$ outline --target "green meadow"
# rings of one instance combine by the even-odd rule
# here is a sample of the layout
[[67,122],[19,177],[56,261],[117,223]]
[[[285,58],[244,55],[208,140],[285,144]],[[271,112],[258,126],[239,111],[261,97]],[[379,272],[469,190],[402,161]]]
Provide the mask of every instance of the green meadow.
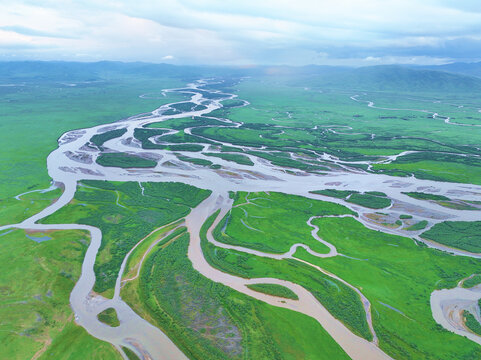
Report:
[[188,357],[195,359],[293,359],[348,359],[348,357],[316,321],[304,315],[288,310],[271,306],[207,279],[193,269],[187,257],[188,235],[184,235],[167,245],[157,246],[149,256],[142,270],[140,278],[126,284],[122,291],[122,297],[138,313],[163,330]]
[[[74,315],[70,307],[69,300],[70,293],[79,276],[84,254],[90,241],[88,233],[81,231],[51,231],[43,233],[14,229],[1,232],[2,251],[0,255],[0,320],[1,359],[24,359],[28,358],[78,360],[90,358],[103,359],[122,359],[114,347],[91,336],[74,322]],[[27,235],[40,240],[35,241],[27,237]]]
[[144,78],[128,76],[124,76],[76,86],[68,86],[63,83],[37,79],[31,80],[24,86],[8,87],[0,87],[0,116],[3,120],[0,124],[0,141],[2,145],[0,152],[0,180],[3,185],[0,189],[0,209],[8,214],[8,222],[2,215],[2,223],[18,222],[38,212],[40,203],[30,207],[30,200],[12,204],[11,197],[30,190],[48,188],[50,181],[46,167],[46,159],[49,153],[57,147],[57,139],[64,133],[70,130],[89,127],[106,123],[110,123],[136,114],[154,110],[163,104],[184,99],[183,95],[168,93],[165,97],[142,98],[138,95],[150,92],[157,92],[164,88],[179,86],[184,83],[179,79],[166,77],[154,81]]
[[337,204],[308,199],[298,196],[271,192],[267,193],[255,193],[237,192],[232,210],[228,213],[215,230],[216,239],[227,244],[243,246],[249,248],[272,253],[286,253],[293,244],[300,243],[307,245],[313,250],[320,253],[328,253],[328,248],[314,239],[311,235],[312,228],[306,223],[310,216],[356,214],[343,206]]
[[[354,218],[319,218],[312,221],[320,228],[318,235],[323,239],[335,245],[339,252],[348,256],[321,259],[309,254],[300,247],[294,255],[339,276],[362,291],[372,304],[373,323],[382,349],[395,358],[438,359],[471,359],[481,355],[478,345],[445,330],[433,321],[429,300],[432,290],[455,287],[458,281],[478,271],[480,264],[479,260],[455,257],[440,251],[418,246],[410,239],[367,229]],[[341,284],[306,265],[290,259],[282,260],[269,259],[216,247],[206,241],[204,236],[203,245],[204,254],[211,265],[224,271],[247,278],[258,277],[273,277],[292,281],[303,286],[314,294],[327,309],[356,333],[369,337],[361,306],[357,316],[350,311],[359,305],[359,298],[347,288],[343,288]],[[266,224],[282,229],[283,219],[275,210],[286,208],[286,203],[293,202],[290,195],[270,193],[250,194],[248,199],[264,208],[252,204],[244,205],[250,215],[253,208],[262,213]],[[224,231],[229,234],[229,228],[243,228],[242,239],[251,239],[256,231],[247,229],[239,223],[240,218],[249,219],[242,211],[232,211],[228,218],[228,224]],[[313,205],[302,215],[304,222],[311,216],[319,214],[319,210]],[[213,233],[218,241],[223,241],[227,238],[221,234],[224,226],[222,221]],[[236,194],[235,204],[245,202],[246,193]],[[245,240],[235,244],[252,247],[251,243]],[[276,240],[281,244],[283,231],[278,231]],[[213,221],[214,216],[204,224],[204,232]],[[293,223],[291,231],[301,228],[300,223]],[[265,197],[278,200],[272,203],[261,199]],[[330,292],[325,290],[338,287],[338,291]],[[314,202],[310,199],[303,199],[304,203]],[[297,204],[302,210],[302,201]],[[258,229],[265,229],[257,223]]]
[[372,304],[373,324],[379,338],[381,348],[395,358],[438,359],[472,359],[481,355],[481,351],[476,344],[443,329],[433,320],[429,301],[432,290],[455,287],[458,281],[478,271],[480,264],[479,260],[457,257],[436,250],[418,246],[411,239],[387,234],[368,229],[352,218],[324,218],[313,221],[320,227],[319,236],[335,245],[340,252],[353,258],[339,257],[324,259],[316,258],[300,248],[294,255],[334,273],[360,289]]
[[198,189],[182,183],[143,183],[144,195],[138,182],[122,182],[92,181],[84,180],[80,184],[73,200],[66,206],[42,221],[46,223],[77,223],[95,226],[102,230],[102,242],[95,265],[95,271],[97,276],[94,290],[101,293],[108,291],[105,295],[110,296],[121,264],[127,253],[142,239],[157,228],[170,223],[187,215],[192,207],[196,206],[209,195],[209,191]]

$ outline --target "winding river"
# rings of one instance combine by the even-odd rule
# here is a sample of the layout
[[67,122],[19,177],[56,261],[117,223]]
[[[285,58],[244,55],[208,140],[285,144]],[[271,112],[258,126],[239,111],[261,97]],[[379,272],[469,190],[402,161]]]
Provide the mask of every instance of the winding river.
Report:
[[[102,239],[100,229],[91,226],[72,224],[38,224],[40,220],[66,205],[73,199],[79,181],[85,179],[139,182],[139,187],[144,182],[181,182],[213,191],[211,195],[185,217],[185,223],[191,236],[188,252],[188,256],[196,270],[213,281],[219,282],[245,294],[275,306],[286,308],[306,314],[317,320],[352,359],[391,359],[377,345],[377,338],[372,324],[369,301],[360,290],[335,275],[316,267],[320,271],[344,283],[357,292],[364,306],[373,341],[368,341],[354,334],[341,322],[332,316],[312,294],[298,284],[273,278],[244,279],[224,273],[210,266],[204,258],[200,244],[200,228],[207,218],[219,209],[220,213],[208,232],[208,240],[218,246],[267,257],[280,258],[291,258],[297,247],[303,247],[313,255],[321,257],[342,256],[333,245],[326,242],[317,235],[318,228],[310,222],[316,217],[308,218],[307,223],[312,229],[312,236],[329,248],[328,254],[318,254],[303,244],[294,244],[287,253],[275,255],[221,243],[212,238],[212,229],[233,206],[228,196],[228,191],[245,191],[249,192],[276,191],[339,203],[359,213],[359,220],[367,227],[385,232],[407,236],[403,229],[389,229],[370,222],[364,215],[372,211],[341,200],[313,194],[309,191],[327,188],[385,192],[396,203],[408,203],[422,210],[415,214],[416,218],[429,220],[430,226],[446,219],[479,220],[480,211],[465,211],[445,208],[435,203],[410,198],[401,192],[428,189],[443,196],[455,192],[461,200],[481,199],[481,186],[405,178],[397,178],[350,169],[348,164],[327,154],[316,154],[319,160],[331,162],[335,166],[324,174],[309,173],[299,170],[289,171],[253,155],[247,155],[255,166],[243,165],[198,153],[194,157],[210,161],[222,167],[217,170],[194,165],[179,159],[172,151],[151,149],[145,150],[133,136],[134,130],[155,122],[195,116],[206,116],[214,110],[222,107],[221,101],[237,97],[220,91],[202,89],[206,84],[215,85],[213,80],[201,80],[178,89],[167,89],[163,92],[177,92],[191,95],[190,100],[164,105],[151,112],[130,117],[108,125],[102,125],[67,132],[58,141],[59,147],[50,153],[47,159],[48,171],[56,187],[63,184],[64,190],[60,198],[48,207],[21,223],[4,226],[0,229],[15,228],[42,230],[80,229],[90,232],[91,241],[83,262],[81,275],[70,296],[70,301],[77,323],[95,337],[113,344],[126,360],[127,358],[120,346],[130,347],[141,359],[182,359],[187,358],[164,333],[137,315],[120,297],[124,267],[130,252],[124,260],[117,280],[114,297],[108,300],[92,291],[95,281],[94,264]],[[92,136],[113,129],[127,129],[124,135],[106,142],[103,146],[111,152],[121,152],[156,159],[159,163],[153,169],[128,169],[104,167],[95,162],[101,151],[87,144]],[[481,292],[457,290],[434,292],[430,298],[435,320],[450,331],[459,333],[464,330],[456,328],[456,322],[446,321],[446,305],[465,299],[473,301]],[[298,295],[299,300],[286,300],[253,291],[246,286],[255,283],[271,283],[286,286]],[[116,309],[121,325],[113,328],[98,321],[97,314],[109,307]],[[163,115],[172,105],[187,102],[202,105],[201,109],[170,115]],[[447,248],[433,242],[425,242],[428,246],[451,252],[457,255],[479,257],[480,255]],[[264,149],[237,145],[212,139],[207,139],[215,144],[235,147],[242,150],[264,151]],[[210,117],[220,123],[216,127],[240,127],[241,123]],[[220,152],[200,137],[199,143],[204,146],[204,151]],[[399,215],[404,211],[393,206],[383,211]],[[155,143],[162,143],[164,134],[149,140]],[[384,161],[389,162],[409,152],[387,157]],[[192,157],[191,152],[176,151],[183,156]],[[192,128],[187,128],[184,133],[191,134]],[[471,336],[472,340],[480,343],[479,338]],[[214,99],[205,94],[216,94]],[[420,232],[409,232],[416,237]]]

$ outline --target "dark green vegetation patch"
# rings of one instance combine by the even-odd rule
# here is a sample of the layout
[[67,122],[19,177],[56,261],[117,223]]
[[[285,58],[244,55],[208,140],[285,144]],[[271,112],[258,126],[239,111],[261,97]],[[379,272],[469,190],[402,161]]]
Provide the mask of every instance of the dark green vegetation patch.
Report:
[[121,346],[123,347],[121,347],[124,352],[129,360],[141,360],[133,351],[128,348]]
[[183,161],[192,163],[192,164],[204,166],[210,166],[214,164],[210,161],[205,159],[195,158],[185,156],[178,154],[176,154],[176,155],[178,159]]
[[423,200],[436,200],[434,201],[441,200],[450,200],[448,197],[441,195],[432,194],[420,192],[403,192],[403,194],[407,195],[413,198]]
[[100,165],[107,167],[133,168],[151,168],[156,166],[158,162],[148,159],[142,158],[142,157],[124,153],[103,153],[97,158],[96,162]]
[[466,326],[473,332],[476,334],[481,336],[481,325],[478,320],[474,317],[474,315],[469,312],[465,311],[464,310],[465,322]]
[[447,221],[437,224],[427,231],[421,234],[422,237],[451,247],[457,248],[471,252],[477,253],[481,253],[481,221],[468,222],[460,221]]
[[373,195],[363,194],[354,193],[347,198],[346,201],[352,203],[365,207],[375,209],[379,209],[389,207],[391,204],[391,200],[387,198]]
[[246,156],[238,154],[222,153],[204,153],[204,155],[209,156],[216,157],[229,161],[235,162],[239,164],[244,165],[252,166],[255,164]]
[[101,134],[96,134],[89,140],[94,144],[101,150],[102,150],[102,145],[107,141],[116,138],[120,137],[127,132],[127,129],[123,128],[123,129],[112,130]]
[[475,274],[475,275],[468,279],[463,282],[463,287],[466,288],[470,288],[477,285],[481,284],[481,274]]
[[357,191],[346,190],[328,189],[323,189],[325,190],[320,190],[312,191],[312,193],[341,199],[345,199],[348,196],[354,193],[357,193]]
[[422,220],[406,228],[406,230],[411,231],[416,231],[423,230],[428,225],[428,221],[426,220]]
[[116,327],[120,325],[120,323],[118,319],[116,310],[113,308],[108,308],[97,315],[99,316],[97,316],[99,320],[100,321],[112,327]]
[[366,191],[365,194],[377,196],[386,197],[388,196],[383,192],[377,191]]
[[298,300],[298,296],[294,292],[288,288],[284,286],[276,284],[252,284],[246,286],[255,291],[275,296],[289,299]]
[[357,191],[350,190],[325,189],[321,190],[311,191],[311,193],[342,199],[348,202],[363,206],[368,208],[377,209],[385,208],[391,205],[391,200],[387,198],[385,193],[375,191],[367,192],[362,194]]

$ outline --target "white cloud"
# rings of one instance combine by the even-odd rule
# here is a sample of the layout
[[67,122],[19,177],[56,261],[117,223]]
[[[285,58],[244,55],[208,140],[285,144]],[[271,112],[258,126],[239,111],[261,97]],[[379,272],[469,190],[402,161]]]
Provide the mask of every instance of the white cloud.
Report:
[[[470,40],[473,55],[481,51],[481,12],[472,12],[475,2],[458,6],[451,0],[369,0],[364,1],[352,0],[245,0],[238,2],[215,0],[165,0],[155,3],[149,0],[125,1],[108,0],[100,2],[93,0],[61,2],[50,0],[0,0],[0,56],[7,57],[14,55],[39,59],[74,58],[80,53],[85,60],[109,59],[116,60],[138,60],[155,62],[173,60],[177,63],[216,63],[231,64],[254,63],[284,63],[303,64],[311,62],[342,62],[348,59],[364,62],[386,61],[390,58],[401,61],[411,58],[427,61],[459,56],[461,54],[450,54],[446,42]],[[471,54],[467,45],[465,57],[469,58]],[[473,47],[476,41],[480,42],[478,49]]]

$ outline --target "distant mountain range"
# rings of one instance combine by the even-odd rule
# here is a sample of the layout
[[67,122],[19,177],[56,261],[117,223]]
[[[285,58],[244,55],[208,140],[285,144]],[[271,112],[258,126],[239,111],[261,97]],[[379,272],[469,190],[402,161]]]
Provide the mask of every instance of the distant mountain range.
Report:
[[455,62],[457,63],[452,63],[443,65],[433,66],[424,66],[423,68],[432,70],[449,72],[454,73],[467,75],[472,76],[481,77],[481,62],[465,63],[459,62]]
[[167,64],[155,64],[139,62],[128,63],[107,61],[89,63],[71,62],[61,62],[23,61],[21,62],[0,62],[0,83],[43,81],[59,82],[76,81],[108,80],[126,76],[155,78],[168,76],[180,78],[188,81],[201,76],[264,76],[278,79],[300,86],[332,88],[347,88],[374,91],[439,92],[474,92],[481,91],[481,63],[456,63],[438,66],[403,66],[393,65],[362,67],[356,68],[312,65],[300,67],[284,66],[226,67],[202,66],[178,66]]

